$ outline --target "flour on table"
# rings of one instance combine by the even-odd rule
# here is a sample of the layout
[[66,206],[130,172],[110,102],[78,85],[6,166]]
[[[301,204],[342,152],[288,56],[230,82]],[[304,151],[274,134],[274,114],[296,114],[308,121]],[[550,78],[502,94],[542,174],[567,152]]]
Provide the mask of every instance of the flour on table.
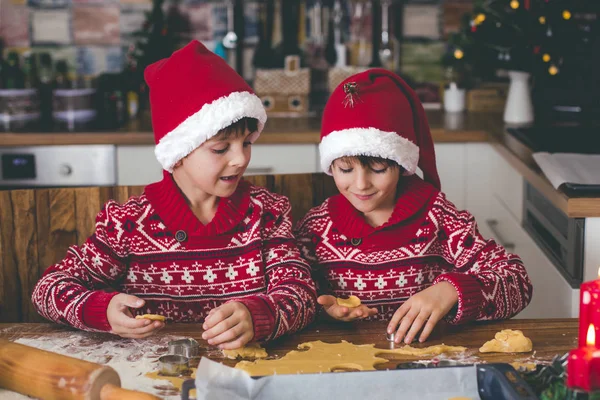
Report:
[[[162,355],[167,354],[169,341],[184,338],[179,336],[154,336],[144,339],[127,339],[108,334],[97,333],[68,331],[54,334],[50,337],[30,338],[21,338],[14,341],[17,343],[92,362],[112,367],[118,373],[123,388],[151,393],[167,400],[180,399],[180,395],[169,382],[161,380],[153,380],[144,375],[158,369],[157,359]],[[30,397],[0,389],[0,399],[13,400],[30,399]]]

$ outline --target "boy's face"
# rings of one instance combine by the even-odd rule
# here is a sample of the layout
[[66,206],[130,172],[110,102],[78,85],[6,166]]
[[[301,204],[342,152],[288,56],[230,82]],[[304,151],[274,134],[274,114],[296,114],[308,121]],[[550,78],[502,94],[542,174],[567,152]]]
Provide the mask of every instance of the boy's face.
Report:
[[332,164],[332,174],[339,192],[346,197],[351,204],[358,210],[364,214],[381,211],[388,211],[395,206],[397,185],[400,175],[401,169],[392,167],[382,163],[376,163],[370,166],[364,166],[356,160],[340,159],[336,159]]
[[229,197],[234,193],[240,180],[246,169],[251,157],[251,143],[249,139],[250,131],[247,130],[243,133],[229,135],[218,134],[205,142],[182,160],[175,168],[174,173],[178,174],[178,184],[183,180],[185,186],[192,191],[201,191],[208,195],[220,197]]

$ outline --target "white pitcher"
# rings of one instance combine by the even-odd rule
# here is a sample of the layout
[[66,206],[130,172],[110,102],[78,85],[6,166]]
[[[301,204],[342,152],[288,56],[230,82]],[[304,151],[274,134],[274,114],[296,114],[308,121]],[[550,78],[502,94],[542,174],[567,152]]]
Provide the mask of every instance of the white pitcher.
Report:
[[529,83],[530,73],[519,71],[509,71],[508,74],[510,78],[510,85],[504,112],[504,122],[511,124],[528,124],[534,122],[534,116]]

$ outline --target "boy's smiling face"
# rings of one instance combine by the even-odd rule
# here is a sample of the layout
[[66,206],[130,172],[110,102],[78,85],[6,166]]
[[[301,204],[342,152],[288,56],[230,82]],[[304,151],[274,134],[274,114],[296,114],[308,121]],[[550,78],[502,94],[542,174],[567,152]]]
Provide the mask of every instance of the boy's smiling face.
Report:
[[246,169],[251,157],[251,146],[250,137],[252,132],[246,128],[244,132],[236,132],[229,134],[220,133],[205,142],[197,148],[176,165],[174,172],[178,184],[187,196],[193,193],[195,198],[215,196],[220,197],[229,197],[234,193],[242,176]]
[[[369,221],[374,219],[369,216],[376,214],[391,212],[395,206],[397,186],[401,172],[401,168],[384,162],[373,162],[366,166],[353,156],[335,159],[331,167],[332,174],[339,192],[359,211],[365,215]],[[373,218],[377,220],[382,218]]]

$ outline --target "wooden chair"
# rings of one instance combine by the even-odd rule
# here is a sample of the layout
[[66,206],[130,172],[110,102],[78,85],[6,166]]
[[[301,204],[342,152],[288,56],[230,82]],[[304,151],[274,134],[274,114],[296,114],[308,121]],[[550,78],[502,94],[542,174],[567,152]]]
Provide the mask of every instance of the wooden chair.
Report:
[[[122,203],[130,197],[143,193],[143,186],[117,186],[110,187],[62,188],[0,191],[0,322],[39,322],[45,320],[36,313],[30,300],[33,288],[44,270],[64,257],[69,246],[82,243],[93,233],[96,215],[110,198]],[[271,191],[285,195],[291,200],[294,222],[298,221],[311,207],[321,204],[325,199],[338,192],[332,178],[324,174],[296,174],[284,175],[251,176],[245,178],[256,185],[265,187]]]

